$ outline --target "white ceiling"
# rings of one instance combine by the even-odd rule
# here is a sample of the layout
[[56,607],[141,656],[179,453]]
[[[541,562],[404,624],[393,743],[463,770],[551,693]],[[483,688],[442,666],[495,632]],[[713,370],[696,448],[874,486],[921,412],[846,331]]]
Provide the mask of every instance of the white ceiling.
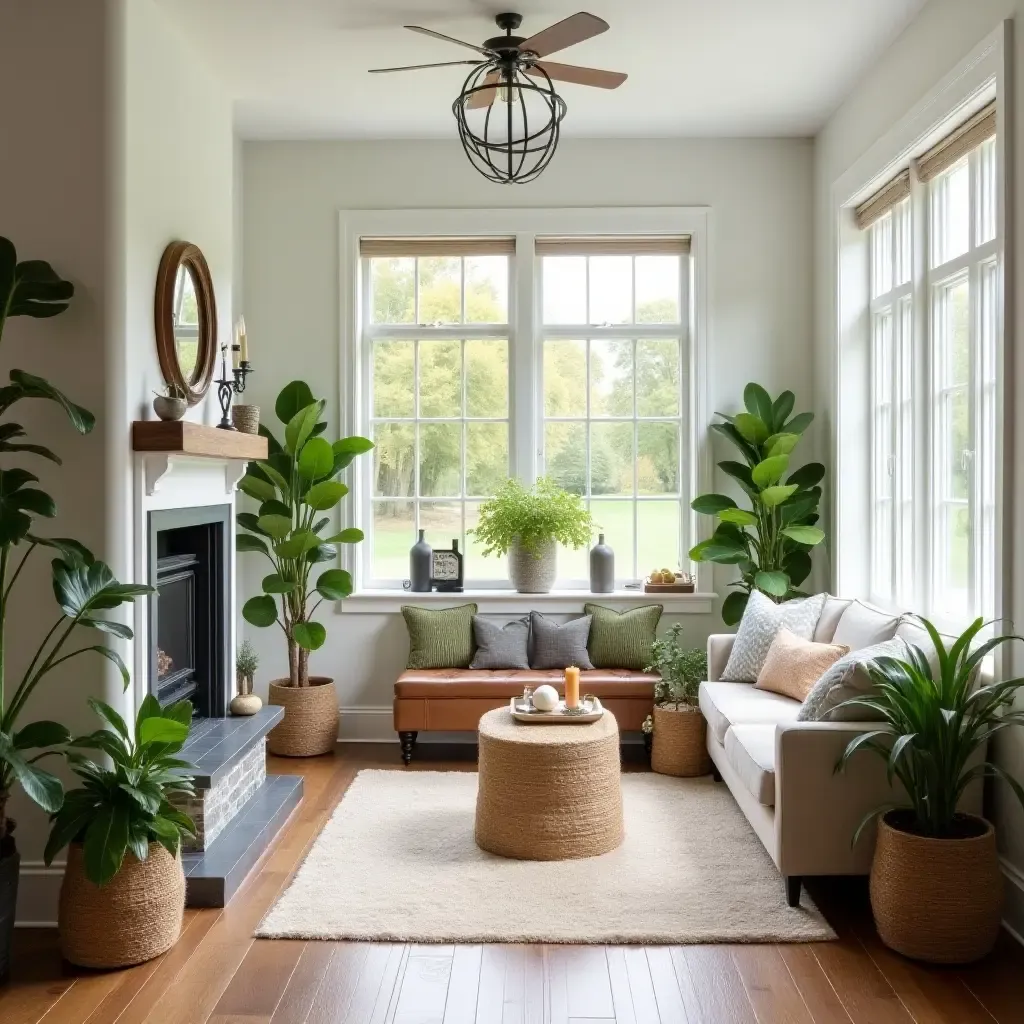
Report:
[[[866,70],[927,0],[515,0],[510,7],[525,15],[520,34],[527,36],[583,8],[610,22],[609,32],[551,56],[554,60],[628,72],[629,80],[614,93],[565,83],[559,88],[569,107],[563,133],[578,136],[805,136],[814,134]],[[418,24],[477,44],[498,32],[492,15],[508,8],[491,0],[158,0],[235,97],[237,128],[245,139],[450,137],[455,129],[451,108],[469,66],[370,76],[368,68],[471,58],[473,51],[401,29],[403,24]]]

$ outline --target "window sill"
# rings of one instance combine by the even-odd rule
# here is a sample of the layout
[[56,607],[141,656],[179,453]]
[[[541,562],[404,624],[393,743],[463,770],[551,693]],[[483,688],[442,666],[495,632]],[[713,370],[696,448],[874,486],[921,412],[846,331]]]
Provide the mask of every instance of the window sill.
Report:
[[522,594],[509,590],[467,590],[462,593],[412,592],[388,588],[388,590],[361,590],[338,604],[342,614],[384,614],[400,612],[402,606],[411,604],[444,607],[475,601],[483,614],[521,613],[531,609],[552,613],[581,613],[586,602],[602,603],[619,608],[652,603],[662,604],[667,614],[711,614],[717,594],[704,592],[685,594],[646,594],[641,591],[621,590],[606,594],[597,594],[580,590],[564,590],[541,594]]

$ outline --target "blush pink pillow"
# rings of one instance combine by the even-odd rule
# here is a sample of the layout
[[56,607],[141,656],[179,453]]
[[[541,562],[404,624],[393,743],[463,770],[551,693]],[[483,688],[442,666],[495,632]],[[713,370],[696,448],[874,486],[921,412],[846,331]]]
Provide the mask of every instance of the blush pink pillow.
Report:
[[786,628],[781,628],[770,646],[763,666],[755,684],[757,688],[774,692],[798,701],[802,703],[822,674],[850,650],[846,645],[817,643],[800,638]]

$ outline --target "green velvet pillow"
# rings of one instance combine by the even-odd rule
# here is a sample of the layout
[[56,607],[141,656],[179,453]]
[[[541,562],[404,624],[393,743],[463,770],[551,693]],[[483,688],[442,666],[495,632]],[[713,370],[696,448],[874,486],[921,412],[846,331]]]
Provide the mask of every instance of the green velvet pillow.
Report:
[[615,668],[642,671],[650,664],[651,652],[657,626],[663,611],[663,606],[659,604],[644,605],[619,613],[614,609],[596,604],[587,603],[584,607],[584,613],[593,617],[587,646],[591,661],[595,668]]
[[413,669],[468,668],[473,657],[474,649],[472,620],[477,611],[475,602],[449,608],[436,609],[404,605],[401,610],[406,622],[410,637],[410,652],[407,668]]

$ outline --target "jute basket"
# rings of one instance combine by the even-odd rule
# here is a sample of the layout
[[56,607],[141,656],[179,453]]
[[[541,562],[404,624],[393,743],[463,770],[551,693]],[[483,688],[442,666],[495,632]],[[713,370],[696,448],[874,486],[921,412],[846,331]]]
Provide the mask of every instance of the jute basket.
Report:
[[174,945],[180,935],[185,905],[185,879],[180,857],[172,857],[160,844],[150,843],[148,858],[141,862],[129,851],[120,870],[110,882],[100,888],[86,878],[82,844],[69,845],[67,863],[59,899],[59,938],[63,957],[74,964],[90,968],[121,968],[147,961],[163,953]]
[[285,718],[268,733],[267,742],[269,752],[276,755],[298,757],[314,756],[332,752],[337,742],[339,713],[336,689],[332,678],[310,675],[310,685],[306,687],[292,687],[286,678],[270,682],[268,704],[285,707]]
[[255,405],[240,404],[232,406],[232,423],[238,431],[253,434],[258,434],[260,407]]
[[999,867],[994,828],[985,819],[970,817],[985,831],[976,837],[960,839],[933,839],[905,832],[889,823],[898,812],[891,811],[880,820],[870,879],[871,903],[879,935],[887,946],[906,956],[934,963],[967,963],[982,958],[992,950],[998,935],[1003,904],[1003,880]]
[[706,733],[706,722],[700,710],[686,705],[680,705],[677,711],[675,707],[655,706],[653,713],[653,744],[651,762],[652,770],[658,773],[680,777],[702,776],[711,772],[711,761],[707,750]]
[[549,593],[554,583],[557,573],[557,541],[553,539],[538,543],[535,552],[521,547],[518,538],[513,541],[508,553],[508,565],[511,582],[519,593]]

